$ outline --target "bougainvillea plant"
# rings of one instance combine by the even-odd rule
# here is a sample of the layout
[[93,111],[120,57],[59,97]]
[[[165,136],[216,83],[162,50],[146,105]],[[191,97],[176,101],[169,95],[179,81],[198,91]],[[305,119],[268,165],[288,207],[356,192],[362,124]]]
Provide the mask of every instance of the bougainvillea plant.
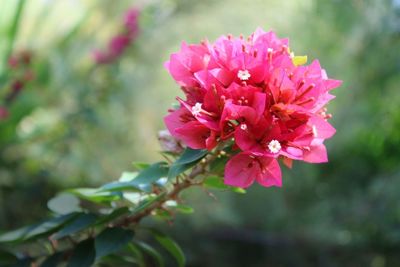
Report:
[[[84,266],[130,266],[134,264],[141,266],[164,266],[164,260],[159,252],[159,247],[170,253],[178,266],[185,266],[185,258],[182,251],[174,241],[159,231],[141,224],[142,218],[151,217],[172,221],[177,212],[189,213],[193,210],[182,202],[179,193],[188,187],[199,186],[209,189],[228,190],[241,193],[255,181],[264,186],[283,186],[279,161],[290,168],[293,160],[316,163],[327,162],[327,152],[323,142],[334,134],[336,130],[327,122],[330,117],[325,106],[333,97],[329,92],[341,84],[338,80],[329,79],[317,60],[306,66],[306,56],[295,56],[291,50],[287,39],[280,39],[273,33],[258,29],[248,38],[223,36],[213,43],[205,41],[199,44],[188,45],[183,43],[180,51],[171,55],[166,67],[185,94],[185,99],[177,98],[179,105],[171,110],[164,119],[168,130],[160,131],[159,138],[165,160],[154,164],[134,163],[135,172],[124,172],[119,180],[96,188],[86,188],[70,189],[59,194],[47,204],[53,215],[50,219],[1,235],[0,241],[5,250],[1,253],[0,262],[11,265],[16,263],[36,266]],[[22,243],[21,249],[16,249],[15,243]],[[140,241],[135,235],[141,231]]]

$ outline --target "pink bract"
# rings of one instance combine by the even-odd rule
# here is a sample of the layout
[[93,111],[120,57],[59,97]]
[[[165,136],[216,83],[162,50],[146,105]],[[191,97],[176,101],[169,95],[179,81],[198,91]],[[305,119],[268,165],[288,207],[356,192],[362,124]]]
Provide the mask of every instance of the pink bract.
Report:
[[213,43],[204,41],[199,44],[182,44],[180,51],[171,55],[170,59],[165,65],[171,75],[185,93],[186,99],[178,99],[181,105],[179,109],[173,110],[165,118],[166,125],[171,134],[192,149],[212,149],[221,142],[233,142],[234,153],[225,168],[225,184],[244,188],[249,186],[255,181],[264,186],[282,186],[281,174],[278,159],[290,168],[294,159],[312,163],[328,162],[327,152],[323,142],[334,135],[335,130],[327,120],[332,116],[327,113],[326,104],[335,97],[330,94],[331,90],[341,85],[341,81],[328,78],[325,71],[317,60],[306,66],[306,57],[297,57],[290,51],[288,39],[279,39],[273,31],[266,32],[259,28],[247,39],[242,37],[222,36]]

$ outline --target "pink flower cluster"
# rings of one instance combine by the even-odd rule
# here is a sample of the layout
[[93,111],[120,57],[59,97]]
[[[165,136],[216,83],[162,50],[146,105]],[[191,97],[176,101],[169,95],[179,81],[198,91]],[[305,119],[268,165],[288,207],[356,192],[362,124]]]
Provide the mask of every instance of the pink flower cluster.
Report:
[[183,43],[179,52],[172,54],[166,66],[172,76],[181,87],[186,96],[185,100],[178,98],[181,107],[171,111],[165,118],[166,126],[173,136],[181,140],[190,148],[212,150],[219,143],[234,140],[234,146],[239,152],[232,157],[226,165],[224,182],[229,185],[246,188],[256,181],[264,186],[282,186],[281,172],[278,159],[282,159],[284,164],[291,168],[292,160],[300,160],[313,163],[327,162],[327,152],[323,142],[334,135],[335,130],[327,121],[330,116],[324,106],[334,97],[328,91],[341,85],[341,81],[329,79],[317,60],[306,66],[306,57],[297,57],[290,51],[287,39],[279,39],[273,31],[265,32],[259,28],[248,38],[228,36],[222,36],[213,44],[204,41],[200,44],[187,45]]
[[18,52],[10,56],[8,60],[8,70],[10,78],[9,90],[5,93],[4,98],[0,106],[0,121],[6,119],[9,115],[8,109],[26,87],[34,78],[34,73],[32,69],[32,57],[33,55],[31,51],[26,50],[24,51]]
[[131,8],[126,12],[124,22],[124,28],[122,32],[114,36],[110,41],[108,45],[108,49],[104,51],[96,50],[93,53],[93,58],[97,64],[108,64],[113,62],[119,58],[130,44],[135,40],[139,32],[138,19],[139,15],[139,11],[135,8]]

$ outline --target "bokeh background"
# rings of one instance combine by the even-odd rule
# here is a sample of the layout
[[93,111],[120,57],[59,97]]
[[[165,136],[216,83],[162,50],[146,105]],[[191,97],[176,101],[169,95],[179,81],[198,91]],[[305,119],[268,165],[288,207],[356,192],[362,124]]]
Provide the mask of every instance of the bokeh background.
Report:
[[[119,177],[122,171],[131,169],[131,162],[136,160],[152,162],[160,158],[156,132],[164,128],[162,118],[180,91],[163,66],[170,53],[178,50],[182,40],[194,43],[206,38],[212,41],[222,34],[249,35],[259,26],[276,31],[280,37],[289,37],[292,49],[299,55],[306,54],[310,60],[318,58],[330,76],[344,81],[343,86],[333,92],[337,97],[329,107],[337,133],[332,140],[327,140],[330,162],[322,165],[296,163],[291,171],[284,170],[284,186],[279,189],[254,186],[244,195],[226,192],[212,192],[216,199],[198,188],[185,192],[185,199],[196,209],[193,215],[179,215],[172,226],[158,223],[181,244],[188,258],[188,266],[235,266],[276,267],[285,266],[400,267],[400,1],[396,0],[229,0],[151,0],[147,1],[69,0],[0,0],[0,232],[32,222],[47,215],[46,201],[64,188],[96,186]],[[93,59],[93,51],[106,48],[110,39],[121,31],[125,13],[132,7],[139,9],[139,33],[120,56],[111,62],[100,64]],[[10,61],[10,56],[19,59],[17,66]]]

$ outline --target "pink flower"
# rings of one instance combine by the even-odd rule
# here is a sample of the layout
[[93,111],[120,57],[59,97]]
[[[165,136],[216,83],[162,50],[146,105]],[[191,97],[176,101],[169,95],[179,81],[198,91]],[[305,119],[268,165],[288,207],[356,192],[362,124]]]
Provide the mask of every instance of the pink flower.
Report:
[[128,32],[130,37],[132,38],[136,37],[136,36],[139,31],[138,19],[140,14],[139,10],[136,8],[131,8],[126,12],[125,17],[124,24],[125,28]]
[[226,166],[225,171],[225,177],[224,182],[228,185],[245,188],[249,187],[255,181],[262,185],[267,187],[272,186],[282,186],[281,171],[278,163],[276,159],[265,156],[255,156],[251,154],[241,152],[230,159]]
[[9,115],[9,113],[8,111],[5,107],[1,107],[0,105],[0,120],[2,120],[6,119]]
[[164,120],[171,134],[193,149],[205,149],[212,150],[218,143],[232,141],[239,153],[231,158],[225,169],[225,183],[234,186],[247,187],[255,181],[265,186],[281,186],[281,177],[278,160],[282,159],[284,164],[291,168],[292,160],[300,160],[313,163],[327,162],[327,152],[323,142],[334,135],[335,130],[327,121],[331,115],[326,113],[326,105],[333,97],[329,91],[341,85],[341,81],[329,79],[317,60],[306,66],[302,66],[305,57],[297,57],[290,51],[288,39],[279,39],[274,32],[265,32],[260,28],[248,38],[228,36],[222,36],[213,44],[207,41],[190,45],[183,43],[179,52],[172,54],[165,66],[185,93],[186,99],[178,99],[181,104],[180,108],[172,111]]
[[111,63],[120,58],[129,45],[135,40],[139,32],[138,18],[140,13],[138,9],[132,8],[126,12],[124,22],[124,31],[115,35],[109,42],[106,51],[96,50],[92,51],[92,56],[94,60],[97,64],[107,64]]

